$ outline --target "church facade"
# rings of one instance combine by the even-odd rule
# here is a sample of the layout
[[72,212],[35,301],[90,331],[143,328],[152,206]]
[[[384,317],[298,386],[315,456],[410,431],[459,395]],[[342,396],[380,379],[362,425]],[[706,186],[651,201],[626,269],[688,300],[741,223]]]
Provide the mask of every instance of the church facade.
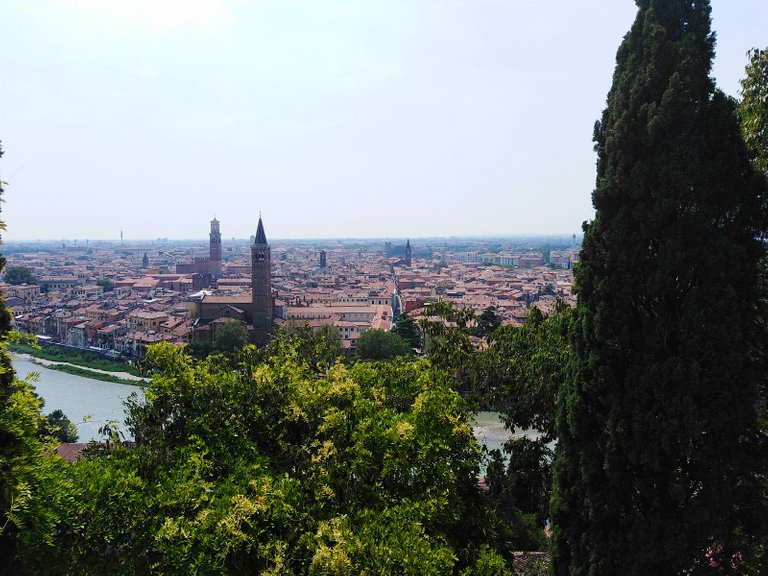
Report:
[[262,219],[259,217],[257,232],[251,248],[251,293],[232,296],[204,294],[196,300],[196,315],[194,339],[213,341],[215,337],[216,325],[233,320],[242,322],[246,325],[251,341],[261,345],[268,341],[274,326],[274,297],[272,293],[271,270],[271,249],[267,240]]

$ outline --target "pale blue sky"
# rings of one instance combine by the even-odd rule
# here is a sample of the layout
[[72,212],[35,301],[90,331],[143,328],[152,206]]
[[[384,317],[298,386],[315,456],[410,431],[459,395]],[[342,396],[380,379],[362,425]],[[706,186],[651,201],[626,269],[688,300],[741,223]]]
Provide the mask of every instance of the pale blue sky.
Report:
[[[127,239],[206,238],[210,218],[218,216],[224,238],[253,235],[261,210],[269,238],[382,237],[578,232],[582,221],[592,216],[590,196],[594,183],[593,125],[603,109],[618,46],[637,10],[632,0],[123,0],[5,0],[0,3],[0,139],[6,154],[0,162],[0,178],[8,182],[2,215],[9,225],[4,239],[117,239],[122,228]],[[768,46],[768,0],[713,0],[713,27],[719,38],[714,73],[723,90],[736,96],[750,46]]]

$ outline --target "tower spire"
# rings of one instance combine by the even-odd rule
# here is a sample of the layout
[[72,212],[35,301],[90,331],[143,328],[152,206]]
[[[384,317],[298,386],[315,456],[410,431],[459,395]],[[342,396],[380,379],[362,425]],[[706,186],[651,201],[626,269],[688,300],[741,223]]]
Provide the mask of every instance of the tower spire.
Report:
[[268,244],[266,237],[262,220],[261,216],[259,216],[258,224],[257,229],[256,236],[254,244],[261,244],[265,245]]
[[268,339],[273,326],[274,310],[274,303],[271,286],[271,250],[267,241],[261,216],[259,219],[255,241],[251,247],[252,287],[252,306],[251,310],[252,324],[255,331],[255,339],[260,343],[265,343]]

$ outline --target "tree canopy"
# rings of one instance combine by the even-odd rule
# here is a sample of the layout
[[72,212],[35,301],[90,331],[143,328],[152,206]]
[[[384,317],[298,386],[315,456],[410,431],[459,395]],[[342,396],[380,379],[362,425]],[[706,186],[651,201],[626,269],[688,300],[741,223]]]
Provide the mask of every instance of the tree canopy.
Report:
[[[5,305],[4,299],[0,296],[0,556],[3,560],[3,570],[12,575],[19,569],[18,560],[20,543],[38,533],[47,531],[51,525],[50,515],[45,506],[40,506],[40,492],[50,469],[50,459],[45,457],[52,447],[45,440],[43,419],[40,413],[40,401],[29,382],[16,378],[7,349],[8,338],[11,328],[11,313]],[[0,256],[0,272],[6,260]],[[4,190],[0,180],[0,196]],[[0,230],[4,229],[4,223],[0,221]],[[0,158],[3,149],[0,145]]]
[[102,280],[99,280],[95,283],[102,288],[104,292],[109,292],[114,291],[115,287],[115,283],[113,281],[106,279]]
[[231,320],[216,325],[213,346],[213,350],[219,352],[227,354],[232,354],[241,349],[249,343],[248,333],[244,323],[236,320]]
[[493,512],[477,481],[480,454],[464,401],[440,372],[431,371],[428,361],[399,360],[387,363],[336,364],[320,372],[301,358],[299,342],[283,337],[276,352],[262,361],[243,363],[234,368],[215,359],[196,361],[168,343],[149,348],[148,356],[157,369],[144,400],[134,397],[129,403],[128,427],[136,439],[135,447],[117,443],[71,465],[60,464],[60,484],[39,502],[58,522],[24,542],[23,557],[25,571],[52,574],[115,572],[126,574],[251,573],[274,574],[451,574],[499,559],[509,567],[513,548],[542,545],[540,532],[523,514],[506,523]]
[[15,266],[7,268],[3,276],[5,281],[5,282],[12,285],[30,284],[37,284],[37,280],[32,273],[29,268],[22,266]]
[[70,443],[77,442],[79,437],[76,428],[61,409],[56,409],[45,416],[45,421],[44,425],[46,434],[56,438],[59,441],[63,443]]
[[393,328],[392,332],[398,335],[408,343],[412,350],[420,350],[422,346],[422,339],[421,332],[417,323],[413,318],[406,313],[401,313],[398,317]]
[[259,358],[263,359],[288,354],[290,350],[296,350],[298,358],[309,368],[318,372],[323,372],[341,360],[344,356],[341,333],[336,326],[323,326],[315,329],[304,323],[289,322],[280,327],[276,335],[263,350]]
[[643,0],[633,25],[620,47],[607,107],[596,126],[597,182],[593,197],[596,214],[586,230],[580,261],[575,273],[578,301],[573,327],[573,368],[565,387],[560,391],[553,505],[555,564],[557,574],[682,574],[747,563],[764,516],[759,483],[765,467],[755,409],[756,393],[766,374],[754,312],[759,298],[758,264],[766,231],[765,188],[750,164],[731,100],[715,89],[709,72],[714,51],[708,0]]
[[369,329],[359,336],[356,343],[357,351],[358,356],[362,359],[373,360],[385,360],[409,354],[411,349],[408,343],[396,333],[375,329]]
[[567,367],[571,354],[568,335],[572,314],[571,308],[562,301],[558,301],[551,315],[544,315],[537,307],[532,307],[524,324],[518,327],[509,325],[500,327],[493,333],[488,346],[478,357],[476,392],[489,406],[501,412],[507,426],[511,431],[522,430],[532,430],[544,437],[547,442],[557,439],[555,398],[567,379]]
[[737,109],[745,142],[753,155],[753,161],[757,169],[768,177],[768,48],[762,50],[756,49],[751,50],[749,54],[749,63],[746,68],[746,76],[741,82],[742,89],[741,94],[742,98]]
[[480,337],[486,337],[493,333],[501,324],[501,318],[496,313],[496,309],[493,305],[485,308],[481,314],[477,319],[477,325],[475,330],[475,334]]

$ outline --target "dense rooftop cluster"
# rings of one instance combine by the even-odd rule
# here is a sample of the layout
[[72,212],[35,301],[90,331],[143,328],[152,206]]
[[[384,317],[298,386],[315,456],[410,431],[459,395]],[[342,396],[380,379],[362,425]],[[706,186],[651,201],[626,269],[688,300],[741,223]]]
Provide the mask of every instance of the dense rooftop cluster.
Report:
[[[410,266],[387,245],[348,246],[330,242],[324,248],[312,243],[280,243],[273,247],[272,276],[276,323],[297,322],[316,328],[331,325],[339,329],[345,348],[354,349],[358,337],[368,329],[390,330],[398,313],[419,316],[426,305],[440,298],[462,307],[473,307],[478,314],[492,305],[504,324],[520,324],[532,305],[547,313],[557,298],[572,302],[572,273],[570,267],[577,257],[577,249],[544,252],[514,251],[514,245],[489,252],[490,243],[476,243],[472,251],[444,249],[417,252]],[[206,252],[203,245],[91,246],[67,246],[15,252],[9,255],[9,266],[26,266],[37,280],[37,284],[0,284],[20,330],[48,337],[53,341],[84,348],[93,347],[132,358],[143,358],[147,345],[164,340],[182,346],[193,340],[200,302],[221,304],[247,296],[251,289],[251,268],[248,244],[231,244],[225,247],[221,276],[195,272],[189,264]]]

